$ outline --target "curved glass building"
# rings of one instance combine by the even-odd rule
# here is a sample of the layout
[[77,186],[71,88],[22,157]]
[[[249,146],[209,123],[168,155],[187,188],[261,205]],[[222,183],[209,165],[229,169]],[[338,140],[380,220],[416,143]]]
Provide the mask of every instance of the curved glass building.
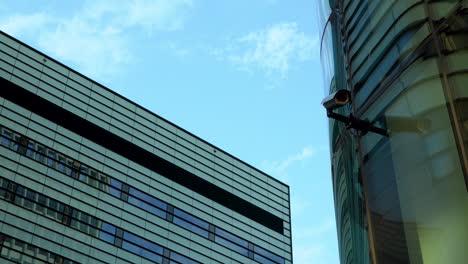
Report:
[[468,1],[446,0],[433,1],[403,0],[321,0],[322,29],[321,54],[327,95],[343,88],[351,92],[351,103],[333,111],[346,116],[352,115],[375,126],[389,131],[389,136],[349,129],[345,123],[330,119],[330,136],[333,183],[341,263],[409,263],[413,264],[466,263],[468,258],[467,242],[468,234]]

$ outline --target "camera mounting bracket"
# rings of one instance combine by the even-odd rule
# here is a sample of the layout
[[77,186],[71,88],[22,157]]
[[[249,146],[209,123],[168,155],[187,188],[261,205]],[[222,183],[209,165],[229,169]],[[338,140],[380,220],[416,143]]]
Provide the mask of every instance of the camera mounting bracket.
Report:
[[349,117],[340,114],[334,113],[332,109],[327,109],[327,116],[341,122],[345,123],[347,129],[351,129],[352,128],[361,132],[361,135],[365,135],[369,132],[371,132],[379,134],[383,136],[389,137],[389,131],[385,129],[379,128],[375,126],[373,126],[370,122],[363,120],[355,118],[351,113]]

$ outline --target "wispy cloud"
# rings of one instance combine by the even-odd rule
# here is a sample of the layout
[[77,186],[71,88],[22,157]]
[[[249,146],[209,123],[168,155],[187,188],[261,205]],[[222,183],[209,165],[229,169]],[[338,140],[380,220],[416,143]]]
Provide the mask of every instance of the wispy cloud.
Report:
[[299,230],[295,230],[294,234],[296,239],[307,239],[316,238],[323,234],[333,230],[335,227],[335,221],[332,219],[327,219],[321,224],[317,226],[310,226],[299,228]]
[[303,264],[310,263],[322,263],[323,259],[322,257],[323,253],[326,249],[325,245],[321,244],[311,244],[303,243],[305,244],[296,245],[294,249],[294,262],[297,263]]
[[117,2],[110,0],[96,0],[92,1],[86,1],[82,8],[74,12],[71,16],[63,17],[59,15],[42,12],[30,14],[16,14],[0,19],[0,27],[6,32],[17,37],[28,37],[34,40],[39,48],[49,54],[62,60],[74,63],[79,70],[90,76],[105,78],[117,73],[121,70],[123,65],[130,63],[132,60],[131,37],[132,30],[140,30],[149,36],[158,31],[170,31],[179,30],[183,28],[188,10],[193,6],[193,0],[130,0]]
[[324,152],[328,150],[328,148],[324,146],[316,147],[306,146],[299,152],[289,156],[283,160],[279,161],[265,161],[262,163],[262,167],[265,171],[274,176],[284,181],[288,181],[288,175],[287,171],[289,167],[290,167],[294,164],[303,162],[308,159],[320,152]]
[[2,30],[12,35],[17,36],[29,34],[36,31],[40,28],[52,22],[52,18],[47,16],[45,13],[36,13],[34,14],[14,14],[4,18],[0,20],[0,26]]
[[295,225],[293,228],[294,248],[293,246],[295,263],[324,263],[324,259],[327,259],[333,250],[328,241],[333,241],[336,234],[335,222],[332,218],[324,220],[323,222],[308,223],[307,225]]
[[221,49],[215,49],[212,53],[220,59],[225,60],[235,65],[238,69],[250,72],[256,71],[260,71],[268,77],[278,76],[281,78],[285,78],[293,62],[304,61],[310,60],[315,56],[313,51],[317,46],[317,38],[306,34],[300,31],[297,23],[293,22],[275,24],[262,30],[251,32],[243,36],[237,38],[231,39],[225,47]]

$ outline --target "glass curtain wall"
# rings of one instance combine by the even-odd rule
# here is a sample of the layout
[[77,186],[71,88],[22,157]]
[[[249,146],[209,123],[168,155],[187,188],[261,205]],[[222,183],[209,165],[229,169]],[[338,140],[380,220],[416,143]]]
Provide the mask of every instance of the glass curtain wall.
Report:
[[[370,263],[368,225],[365,209],[365,203],[359,171],[359,157],[353,153],[358,152],[357,135],[346,129],[345,124],[330,119],[330,142],[332,153],[332,165],[335,211],[341,263],[358,263],[363,264]],[[322,0],[320,4],[319,25],[322,25],[323,31],[321,38],[321,57],[324,80],[325,94],[332,93],[340,89],[350,90],[345,50],[340,45],[339,24],[342,23],[342,14],[337,1]],[[333,111],[343,115],[349,115],[352,111],[352,106],[346,106]]]
[[[468,111],[468,0],[455,1],[377,0],[350,0],[346,1],[329,1],[337,6],[335,14],[342,18],[334,20],[334,60],[336,65],[340,62],[346,69],[345,73],[335,70],[334,77],[345,76],[346,84],[336,82],[336,89],[350,89],[354,98],[350,110],[357,117],[371,121],[374,125],[389,129],[390,136],[386,137],[371,133],[356,135],[356,131],[341,130],[331,120],[331,137],[336,211],[352,210],[357,215],[367,212],[363,229],[369,232],[369,249],[375,263],[466,263],[468,256],[466,245],[468,238],[468,188],[467,181]],[[348,196],[358,188],[349,184],[355,177],[352,171],[359,171],[357,186],[361,186],[366,208],[362,210],[345,203],[337,203],[337,196]],[[338,225],[345,226],[347,215],[337,213]],[[347,249],[342,246],[346,238],[341,234],[340,247],[342,260]],[[345,144],[333,139],[343,137]],[[354,167],[347,173],[341,168]],[[348,162],[357,156],[358,162]],[[355,134],[347,138],[344,133]],[[353,258],[352,263],[362,263]],[[359,192],[355,192],[354,197],[359,197]],[[343,174],[348,179],[342,180]]]

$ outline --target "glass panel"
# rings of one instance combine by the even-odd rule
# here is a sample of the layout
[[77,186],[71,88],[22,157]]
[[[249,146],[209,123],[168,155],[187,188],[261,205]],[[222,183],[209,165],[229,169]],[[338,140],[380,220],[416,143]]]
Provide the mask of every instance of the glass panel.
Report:
[[14,135],[14,139],[13,144],[11,147],[12,150],[17,151],[18,151],[19,147],[20,137],[18,135]]
[[37,149],[35,155],[35,160],[39,162],[43,163],[44,161],[45,156],[46,148],[40,145],[37,145]]
[[128,241],[133,243],[139,246],[140,247],[159,254],[162,254],[163,250],[163,248],[145,239],[135,235],[128,232],[124,232],[124,237],[123,235],[124,241]]
[[73,172],[73,161],[69,159],[66,159],[66,166],[65,171],[66,169],[66,173],[68,176],[72,176]]
[[110,181],[111,186],[115,188],[116,189],[121,190],[122,186],[122,182],[113,178],[111,178],[111,183]]
[[9,147],[11,143],[12,139],[12,133],[8,131],[5,129],[3,129],[2,140],[2,145],[6,147]]
[[162,218],[165,218],[166,216],[166,212],[145,202],[142,201],[131,196],[129,196],[128,201],[129,203],[134,205],[140,208],[158,216]]
[[47,166],[51,167],[55,167],[55,165],[56,153],[54,151],[50,150],[48,150],[47,153]]
[[153,197],[138,190],[134,188],[130,188],[130,194],[140,199],[141,200],[146,202],[154,206],[161,208],[162,210],[166,210],[167,208],[167,204]]
[[202,220],[183,211],[179,209],[175,208],[174,207],[174,212],[175,216],[177,216],[183,219],[200,227],[204,229],[208,230],[209,226],[210,225],[206,222]]
[[122,244],[122,248],[138,255],[141,255],[142,251],[141,253],[142,249],[140,247],[132,243],[130,243],[124,240]]
[[399,70],[401,62],[405,60],[409,53],[402,54],[405,50],[405,48],[413,35],[416,33],[420,26],[414,26],[407,30],[406,32],[402,33],[390,49],[386,50],[385,52],[375,65],[368,70],[371,72],[358,82],[363,85],[356,85],[356,89],[359,89],[354,100],[356,106],[359,107],[364,103],[371,93],[373,93],[375,88],[377,88],[382,85],[387,78],[393,77]]
[[65,169],[65,165],[66,167],[65,163],[66,161],[64,157],[60,155],[56,155],[58,156],[57,168],[60,172],[64,173],[66,172]]
[[20,196],[24,197],[26,194],[26,190],[25,188],[21,186],[17,186],[16,190],[16,194],[19,196]]
[[322,68],[323,78],[323,84],[324,94],[329,94],[333,78],[335,74],[334,61],[334,57],[332,45],[333,41],[332,32],[332,26],[329,22],[324,26],[327,27],[319,30],[323,30],[322,40],[320,48],[320,56]]
[[[254,246],[254,250],[255,254],[254,253],[254,258],[255,260],[255,256],[262,255],[262,256],[271,260],[275,263],[279,263],[281,264],[285,263],[285,260],[279,256],[268,251],[264,249],[257,246]],[[270,262],[265,262],[268,263]]]
[[31,158],[32,158],[34,153],[33,149],[35,149],[35,144],[31,142],[29,142],[27,146],[28,146],[26,152],[26,156],[30,157]]
[[144,249],[142,249],[141,252],[141,256],[142,256],[157,263],[162,263],[162,256],[149,251]]
[[102,222],[102,226],[101,229],[106,232],[110,234],[115,234],[116,230],[116,227],[115,226],[105,222]]
[[0,179],[0,186],[5,189],[8,187],[8,180],[1,178]]
[[79,175],[79,180],[85,182],[87,182],[87,178],[88,178],[89,171],[88,167],[85,166],[81,164],[79,171],[80,172]]
[[121,196],[121,191],[111,187],[109,189],[109,193],[114,196],[118,198],[122,197]]
[[245,256],[248,256],[248,249],[246,248],[233,243],[221,237],[216,235],[215,238],[215,242],[224,246],[236,252]]
[[90,168],[89,171],[90,174],[88,180],[90,181],[87,183],[94,187],[98,187],[98,173],[94,170]]
[[98,186],[99,189],[105,191],[105,192],[109,192],[110,179],[111,178],[101,173],[98,173],[98,177],[99,181]]
[[115,236],[109,234],[101,231],[99,234],[99,238],[102,240],[112,244],[114,244]]
[[245,240],[228,232],[227,232],[220,228],[216,228],[215,231],[216,234],[224,238],[241,246],[247,248],[248,246],[248,242]]
[[208,231],[192,224],[178,217],[174,217],[173,219],[173,223],[179,226],[198,234],[206,238],[208,238]]
[[258,254],[254,254],[254,260],[257,261],[262,264],[277,264],[277,263]]
[[465,247],[468,236],[468,197],[451,118],[435,59],[429,59],[412,66],[416,70],[412,75],[404,73],[402,77],[406,82],[406,89],[389,100],[378,104],[387,105],[383,114],[384,120],[391,132],[391,136],[376,143],[371,143],[370,136],[366,135],[361,143],[370,150],[364,160],[365,174],[375,243],[377,259],[379,263],[464,263],[468,257],[468,252]]
[[170,255],[170,259],[175,261],[177,262],[172,262],[171,260],[171,263],[190,264],[200,264],[199,262],[192,260],[186,257],[174,252],[171,252]]

